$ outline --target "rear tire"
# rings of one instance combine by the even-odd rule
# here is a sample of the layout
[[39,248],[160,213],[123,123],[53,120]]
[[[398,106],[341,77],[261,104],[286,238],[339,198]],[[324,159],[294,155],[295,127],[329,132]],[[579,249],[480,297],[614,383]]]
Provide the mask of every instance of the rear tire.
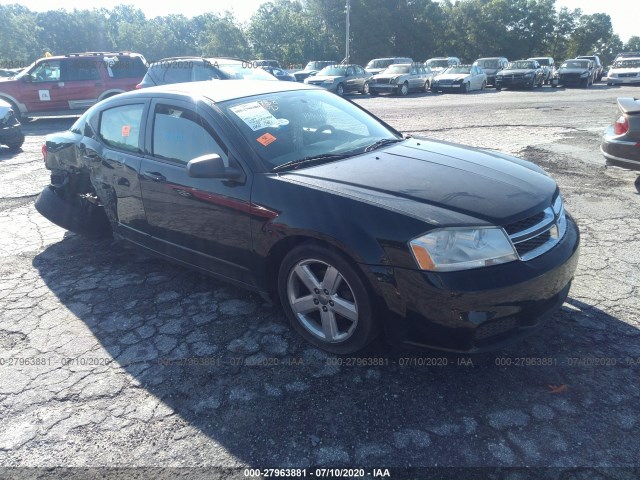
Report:
[[636,189],[640,194],[640,176],[638,176],[635,181],[634,184]]
[[310,243],[297,246],[287,254],[280,265],[278,276],[278,290],[281,303],[287,317],[292,326],[305,340],[319,348],[334,354],[352,354],[362,349],[374,340],[378,333],[379,329],[373,315],[374,310],[371,293],[359,274],[348,260],[339,253],[322,245]]
[[111,227],[103,207],[97,205],[82,197],[76,195],[70,200],[63,198],[53,186],[48,186],[36,197],[35,206],[37,211],[53,223],[67,230],[88,238],[101,238],[111,236],[112,232]]

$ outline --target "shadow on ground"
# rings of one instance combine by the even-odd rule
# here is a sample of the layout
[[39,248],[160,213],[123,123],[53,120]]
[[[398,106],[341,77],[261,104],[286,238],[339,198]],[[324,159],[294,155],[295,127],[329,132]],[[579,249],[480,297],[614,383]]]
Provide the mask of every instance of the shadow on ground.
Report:
[[[444,355],[436,352],[410,353],[379,347],[356,360],[336,359],[305,344],[286,325],[278,308],[267,305],[257,296],[181,268],[134,252],[107,241],[92,242],[73,235],[41,252],[32,263],[61,303],[83,321],[114,360],[158,399],[245,464],[256,466],[360,465],[377,466],[631,466],[638,462],[640,440],[634,433],[638,418],[637,368],[624,363],[640,357],[639,331],[605,312],[571,299],[541,333],[492,355],[470,356]],[[237,365],[235,359],[259,364],[255,366]],[[434,357],[441,358],[439,366],[427,365]]]

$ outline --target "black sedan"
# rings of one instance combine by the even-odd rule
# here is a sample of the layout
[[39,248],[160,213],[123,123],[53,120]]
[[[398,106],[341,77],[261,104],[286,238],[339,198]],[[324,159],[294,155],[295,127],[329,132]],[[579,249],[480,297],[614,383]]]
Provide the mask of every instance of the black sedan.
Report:
[[502,88],[527,88],[532,89],[537,86],[541,87],[544,82],[544,72],[539,63],[534,60],[518,60],[509,63],[507,67],[496,74],[495,83],[496,90],[500,91]]
[[421,138],[404,139],[400,133],[355,104],[322,89],[292,83],[227,80],[156,87],[118,95],[91,107],[69,131],[47,136],[45,161],[53,180],[36,199],[37,210],[61,226],[93,237],[108,233],[156,254],[279,300],[293,328],[309,342],[332,353],[347,354],[361,350],[381,332],[392,342],[415,347],[425,346],[467,352],[491,348],[531,332],[560,308],[568,293],[578,259],[579,231],[565,208],[557,184],[536,165],[507,155]]
[[558,70],[554,72],[550,82],[552,87],[556,87],[560,85],[565,86],[580,86],[586,88],[590,87],[593,83],[595,73],[594,69],[594,65],[592,61],[588,59],[571,59],[563,62]]
[[[614,123],[606,129],[601,145],[601,150],[606,160],[607,166],[616,166],[638,171],[640,171],[640,99],[628,97],[619,97],[617,101],[619,109],[619,115]],[[636,189],[640,192],[640,175],[635,182]]]

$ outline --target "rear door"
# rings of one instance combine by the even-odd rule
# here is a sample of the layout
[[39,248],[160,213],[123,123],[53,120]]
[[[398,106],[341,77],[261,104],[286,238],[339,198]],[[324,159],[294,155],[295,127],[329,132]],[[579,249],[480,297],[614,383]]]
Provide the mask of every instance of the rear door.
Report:
[[192,178],[187,173],[186,166],[189,161],[202,155],[214,153],[220,155],[227,165],[240,167],[222,140],[217,122],[211,113],[193,103],[177,100],[159,99],[152,102],[146,138],[147,155],[141,163],[139,175],[146,218],[145,233],[149,235],[150,244],[154,250],[186,263],[243,283],[253,283],[248,271],[251,246],[250,223],[250,177],[246,177],[242,182],[208,178]]
[[114,103],[108,108],[97,112],[89,118],[88,125],[85,130],[83,139],[79,146],[79,153],[84,162],[89,168],[93,184],[109,216],[118,226],[118,233],[134,241],[140,241],[140,232],[146,223],[138,174],[143,156],[144,131],[149,101],[144,98],[134,103]]
[[84,110],[96,103],[100,94],[104,88],[104,83],[98,69],[100,65],[95,57],[73,57],[61,60],[61,68],[59,88],[66,103],[66,109],[73,110]]

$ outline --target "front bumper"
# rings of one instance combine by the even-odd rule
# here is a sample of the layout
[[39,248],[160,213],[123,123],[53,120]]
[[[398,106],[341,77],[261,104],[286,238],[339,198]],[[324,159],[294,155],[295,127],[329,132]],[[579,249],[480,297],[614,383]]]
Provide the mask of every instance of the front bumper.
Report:
[[396,93],[398,90],[398,85],[396,84],[374,84],[370,83],[369,86],[370,91],[372,90],[376,92],[385,93]]
[[464,83],[465,82],[455,83],[451,83],[443,84],[439,82],[437,83],[433,83],[431,88],[434,90],[449,91],[447,90],[454,91],[459,91]]
[[534,77],[496,77],[495,83],[495,87],[500,88],[518,88],[527,87],[532,85],[534,81]]
[[573,219],[567,214],[567,231],[562,240],[548,252],[528,262],[518,261],[487,268],[445,273],[435,273],[398,268],[394,269],[395,289],[386,289],[385,299],[391,312],[385,323],[386,337],[391,343],[407,347],[429,348],[468,353],[494,349],[531,333],[543,325],[544,321],[555,313],[566,299],[579,257],[579,231]]
[[612,77],[602,78],[608,83],[610,83],[614,85],[631,84],[640,83],[640,76],[635,76],[633,77]]
[[605,133],[601,146],[601,151],[606,160],[607,166],[615,166],[640,171],[640,142],[625,138],[625,136],[617,136],[613,134],[613,127],[610,126]]
[[585,81],[588,81],[588,77],[560,76],[562,77],[555,77],[550,80],[550,84],[554,86],[562,85],[565,86],[579,86],[584,85]]

